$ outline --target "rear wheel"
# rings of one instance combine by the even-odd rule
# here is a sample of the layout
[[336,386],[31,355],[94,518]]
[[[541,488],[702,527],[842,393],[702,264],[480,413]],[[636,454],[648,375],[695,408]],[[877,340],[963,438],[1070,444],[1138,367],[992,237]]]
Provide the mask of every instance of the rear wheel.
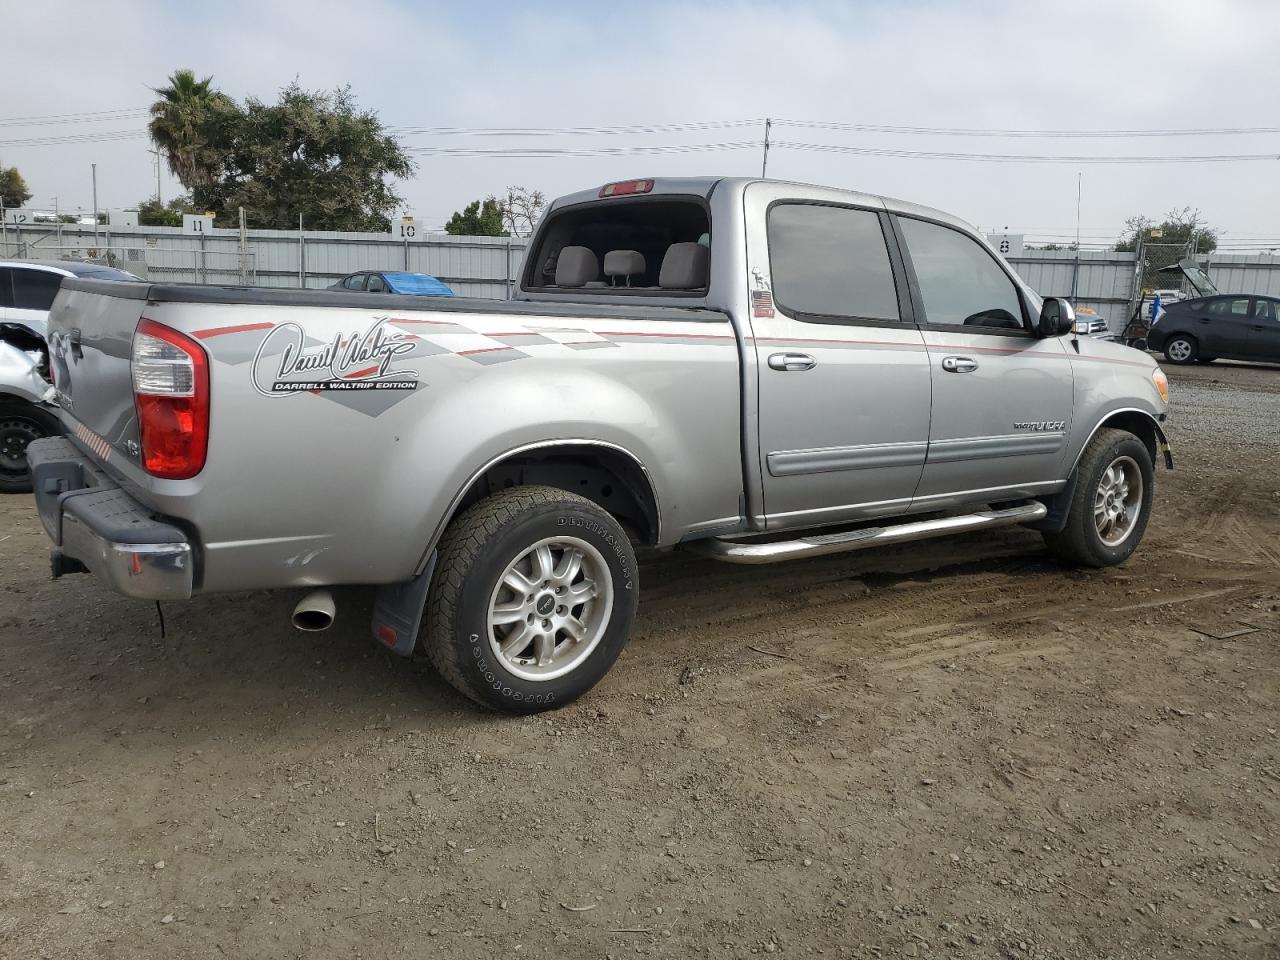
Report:
[[1149,450],[1140,439],[1125,431],[1107,428],[1098,431],[1087,447],[1078,466],[1076,484],[1064,530],[1044,535],[1047,545],[1061,559],[1084,566],[1099,567],[1114,565],[1127,560],[1140,543],[1148,523],[1154,488],[1154,470]]
[[456,689],[484,706],[513,713],[530,713],[566,705],[594,686],[611,667],[629,636],[636,608],[637,584],[635,556],[628,538],[615,519],[592,502],[555,487],[533,486],[508,489],[478,502],[450,525],[442,541],[428,606],[424,646],[434,665]]
[[60,434],[61,430],[58,420],[47,411],[27,402],[12,400],[0,400],[0,493],[18,493],[31,491],[31,476],[25,448],[34,440]]
[[1186,364],[1195,362],[1199,354],[1198,344],[1195,339],[1183,334],[1178,334],[1171,337],[1166,343],[1164,350],[1165,357],[1173,364]]

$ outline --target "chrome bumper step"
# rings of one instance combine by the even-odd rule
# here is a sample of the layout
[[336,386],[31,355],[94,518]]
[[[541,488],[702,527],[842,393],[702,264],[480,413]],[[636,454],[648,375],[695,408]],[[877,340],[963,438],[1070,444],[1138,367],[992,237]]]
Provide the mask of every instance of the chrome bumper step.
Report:
[[727,562],[743,564],[761,564],[813,557],[1031,522],[1044,518],[1048,511],[1043,503],[1033,501],[1003,509],[982,511],[970,514],[866,528],[838,533],[806,536],[798,539],[777,541],[712,539],[699,540],[683,545],[686,550]]

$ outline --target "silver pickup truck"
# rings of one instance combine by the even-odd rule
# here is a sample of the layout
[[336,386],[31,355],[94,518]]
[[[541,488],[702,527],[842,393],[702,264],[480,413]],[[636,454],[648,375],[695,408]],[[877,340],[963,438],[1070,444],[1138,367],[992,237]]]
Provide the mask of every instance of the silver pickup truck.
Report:
[[50,317],[51,369],[67,437],[30,445],[39,514],[53,543],[53,575],[86,570],[128,596],[168,601],[216,591],[308,588],[294,615],[301,628],[324,628],[334,617],[329,585],[375,584],[374,639],[406,657],[420,645],[452,685],[482,704],[519,713],[563,705],[589,690],[614,663],[632,628],[639,591],[635,547],[683,548],[734,563],[764,563],[1014,524],[1038,528],[1058,556],[1090,567],[1121,563],[1138,547],[1152,508],[1154,460],[1166,458],[1167,380],[1150,357],[1117,344],[1076,337],[1070,305],[1031,292],[969,225],[936,210],[867,194],[773,181],[704,178],[624,181],[556,200],[533,238],[512,299],[506,302],[303,291],[65,280]]

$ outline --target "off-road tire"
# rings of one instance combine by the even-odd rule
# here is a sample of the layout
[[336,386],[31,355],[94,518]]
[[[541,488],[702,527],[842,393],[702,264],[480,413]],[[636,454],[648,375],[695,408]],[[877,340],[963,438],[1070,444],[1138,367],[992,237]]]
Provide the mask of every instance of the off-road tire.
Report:
[[[1076,482],[1065,526],[1061,532],[1044,532],[1044,538],[1050,550],[1061,560],[1077,565],[1095,568],[1116,565],[1128,559],[1140,543],[1150,517],[1154,488],[1154,470],[1151,455],[1145,443],[1133,434],[1122,430],[1105,428],[1098,431],[1086,448],[1077,468]],[[1120,457],[1128,457],[1137,464],[1142,480],[1141,509],[1132,530],[1121,543],[1112,546],[1105,543],[1097,528],[1094,515],[1095,497],[1104,472]]]
[[[4,399],[0,403],[0,443],[20,443],[25,435],[27,442],[45,437],[61,435],[62,429],[58,419],[50,412],[25,401]],[[32,482],[29,468],[20,470],[9,463],[11,458],[6,451],[0,451],[0,493],[23,493],[32,491]],[[25,467],[25,453],[20,458]]]
[[[1195,338],[1184,334],[1175,334],[1166,341],[1163,352],[1166,359],[1171,363],[1179,365],[1185,365],[1195,363],[1199,355],[1199,344]],[[1189,347],[1189,353],[1177,360],[1173,354],[1173,345],[1180,342],[1185,342]]]
[[[443,535],[429,596],[423,647],[433,665],[452,686],[477,703],[504,712],[527,714],[565,706],[592,688],[613,665],[630,635],[637,605],[638,581],[635,553],[623,529],[611,515],[581,496],[549,486],[522,486],[501,491],[474,504],[452,522]],[[570,535],[592,544],[602,555],[612,578],[612,609],[603,635],[586,659],[562,676],[547,680],[531,680],[514,675],[490,646],[489,605],[498,581],[509,563],[528,547],[545,538]]]

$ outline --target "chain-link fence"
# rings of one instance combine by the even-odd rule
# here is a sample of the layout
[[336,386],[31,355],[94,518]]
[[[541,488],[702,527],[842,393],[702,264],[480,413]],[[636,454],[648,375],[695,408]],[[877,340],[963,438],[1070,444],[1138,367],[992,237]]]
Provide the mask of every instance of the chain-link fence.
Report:
[[18,242],[0,243],[0,256],[13,258],[80,261],[115,267],[154,282],[215,284],[224,285],[255,285],[258,281],[254,250],[224,251],[176,248],[145,242],[142,246],[126,245],[96,246],[91,243],[82,243],[78,245]]

